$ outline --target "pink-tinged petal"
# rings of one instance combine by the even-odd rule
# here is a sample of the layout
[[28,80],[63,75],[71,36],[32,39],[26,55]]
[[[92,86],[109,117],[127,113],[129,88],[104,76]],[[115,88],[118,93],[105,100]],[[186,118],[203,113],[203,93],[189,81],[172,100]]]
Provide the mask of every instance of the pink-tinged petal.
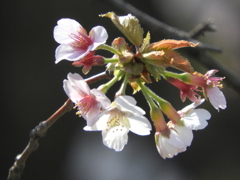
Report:
[[68,75],[69,82],[71,83],[72,88],[76,90],[78,93],[80,97],[85,96],[90,94],[90,89],[88,85],[82,78],[79,74],[75,73],[74,74],[70,73]]
[[127,134],[129,130],[126,128],[119,129],[119,127],[117,126],[115,126],[107,130],[103,130],[102,133],[103,140],[103,144],[110,148],[115,150],[116,151],[122,151],[122,150],[127,143],[128,139],[128,135]]
[[75,81],[84,80],[79,74],[75,73],[74,74],[72,73],[68,73],[67,78],[71,81]]
[[79,99],[78,91],[73,89],[70,82],[68,80],[64,80],[63,82],[63,86],[64,90],[67,95],[71,100],[72,102],[77,103]]
[[129,130],[136,134],[141,135],[149,135],[152,128],[150,123],[147,118],[143,116],[134,115],[130,114],[132,115],[127,116],[127,118],[129,121],[130,126]]
[[226,100],[224,95],[220,89],[219,91],[219,88],[215,86],[216,87],[208,88],[207,89],[207,95],[211,104],[213,105],[215,109],[219,110],[219,108],[221,109],[225,109],[227,107],[226,104]]
[[135,113],[140,115],[144,115],[145,113],[145,111],[139,107],[137,106],[136,105],[136,101],[133,97],[129,96],[119,96],[114,100],[116,101],[114,101],[118,109],[124,112]]
[[101,113],[101,108],[100,110],[101,106],[97,101],[96,104],[97,105],[95,105],[89,110],[87,114],[84,114],[82,115],[85,120],[86,118],[87,124],[87,126],[91,126],[96,123],[95,117]]
[[96,89],[92,89],[91,91],[92,95],[93,93],[97,101],[101,103],[103,109],[107,109],[111,104],[111,102],[107,97],[102,91]]
[[82,92],[79,90],[81,86],[82,87],[88,88],[84,86],[88,85],[86,83],[79,74],[75,73],[76,74],[69,73],[67,77],[68,79],[69,80],[64,80],[63,83],[63,87],[65,92],[71,100],[75,103],[76,103],[82,98],[82,94],[79,94]]
[[194,110],[193,110],[188,113],[182,117],[185,126],[193,130],[200,130],[205,128],[208,124],[207,119],[208,121],[211,117],[211,115],[207,110],[203,109],[196,109]]
[[[97,120],[101,118],[102,117],[98,115],[106,108],[102,106],[104,105],[105,106],[110,105],[110,100],[103,93],[98,90],[93,90],[91,91],[88,85],[82,78],[79,74],[74,73],[76,74],[69,73],[68,76],[68,80],[64,80],[63,85],[63,87],[66,93],[69,97],[75,104],[75,108],[78,110],[76,114],[83,117],[86,121],[87,122],[87,126],[91,126],[96,123]],[[105,111],[106,114],[109,111]]]
[[64,59],[69,61],[73,61],[78,60],[85,56],[88,52],[89,51],[81,50],[77,50],[71,46],[67,45],[59,45],[56,50],[55,52],[55,56],[56,60],[55,62],[56,64],[62,60],[64,60]]
[[72,42],[73,42],[73,40],[70,36],[71,32],[72,33],[78,32],[81,27],[81,25],[76,21],[72,19],[64,18],[62,19],[61,19],[56,23],[58,24],[54,29],[54,37],[55,41],[59,43],[60,44],[68,44]]
[[210,77],[217,73],[219,71],[215,69],[211,69],[213,70],[209,70],[205,75],[206,77]]
[[94,50],[95,49],[100,45],[105,43],[108,38],[108,34],[105,28],[101,26],[96,26],[93,28],[92,29],[89,34],[90,38],[92,39],[93,45],[92,49]]

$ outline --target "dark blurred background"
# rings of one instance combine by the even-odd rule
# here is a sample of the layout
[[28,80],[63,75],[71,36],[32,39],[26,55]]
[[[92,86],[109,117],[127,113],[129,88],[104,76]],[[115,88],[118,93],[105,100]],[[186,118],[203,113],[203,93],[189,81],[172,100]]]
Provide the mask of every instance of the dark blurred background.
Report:
[[[235,180],[240,179],[240,169],[239,160],[240,144],[239,93],[228,84],[224,83],[224,91],[228,104],[228,108],[218,113],[208,102],[203,106],[211,112],[212,116],[206,129],[194,132],[194,139],[191,146],[186,151],[171,159],[163,160],[158,153],[154,144],[153,131],[150,136],[141,137],[129,132],[129,141],[122,152],[114,152],[103,145],[100,132],[84,132],[85,121],[77,117],[74,110],[64,116],[50,128],[45,137],[41,139],[39,149],[31,155],[27,162],[22,178],[24,180],[100,180],[107,179],[112,180],[133,179],[144,180],[148,179],[155,180],[190,180],[215,179],[224,180],[228,179]],[[9,169],[12,165],[17,154],[22,152],[29,140],[29,132],[41,121],[46,119],[65,102],[67,98],[62,87],[62,82],[66,77],[68,72],[77,72],[81,74],[81,69],[72,67],[70,61],[63,61],[55,65],[54,51],[58,45],[53,38],[53,29],[58,19],[67,17],[78,20],[88,31],[94,26],[99,25],[105,26],[109,34],[108,45],[116,37],[123,35],[114,27],[109,19],[97,17],[98,15],[112,10],[121,16],[127,14],[119,8],[104,0],[51,0],[47,1],[39,0],[10,0],[1,2],[1,36],[0,71],[1,75],[0,132],[0,179],[6,179]],[[239,59],[240,53],[239,49],[240,41],[239,31],[240,27],[240,0],[184,0],[180,1],[174,0],[129,0],[127,2],[154,17],[172,26],[185,31],[189,31],[196,25],[210,18],[215,19],[214,24],[219,29],[214,33],[207,33],[198,39],[204,42],[222,47],[223,53],[215,53],[209,52],[214,58],[238,76],[240,65]],[[178,110],[184,106],[180,100],[178,90],[162,81],[150,87],[155,90],[155,92],[171,102]],[[204,74],[208,69],[200,63],[197,54],[186,53],[195,69]],[[138,100],[138,105],[145,109],[149,118],[148,108],[141,93],[134,95]],[[156,32],[150,36],[152,42],[166,38],[161,32]],[[90,75],[100,72],[104,68],[93,68]],[[109,91],[111,99],[118,87]],[[142,24],[145,33],[149,30],[147,24]],[[91,86],[96,88],[99,83]]]

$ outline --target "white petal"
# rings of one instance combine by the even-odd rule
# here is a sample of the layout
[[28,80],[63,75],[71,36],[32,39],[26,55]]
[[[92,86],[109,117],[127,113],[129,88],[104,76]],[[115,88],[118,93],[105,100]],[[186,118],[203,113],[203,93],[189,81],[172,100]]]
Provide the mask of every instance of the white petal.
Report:
[[55,62],[56,64],[60,61],[64,59],[66,60],[73,61],[78,60],[85,56],[85,55],[89,52],[85,50],[81,50],[71,47],[73,46],[67,45],[59,45],[56,50],[55,53],[55,57],[56,61]]
[[159,143],[159,146],[158,144],[157,149],[159,153],[162,157],[162,158],[166,159],[164,158],[171,158],[179,153],[178,149],[170,144],[166,143],[164,140],[164,139],[161,140],[164,142]]
[[109,119],[110,115],[110,113],[101,113],[101,114],[94,118],[93,121],[95,122],[92,126],[88,126],[84,127],[84,130],[89,131],[98,131],[106,129],[105,130],[107,129],[107,123]]
[[186,150],[185,144],[182,142],[177,133],[172,130],[171,129],[170,138],[165,137],[161,135],[160,135],[156,145],[157,145],[157,149],[159,153],[164,159],[167,158],[171,158],[176,155],[180,152],[182,152]]
[[118,96],[115,100],[114,102],[116,103],[118,109],[124,112],[133,113],[140,115],[144,115],[145,113],[145,111],[139,107],[137,106],[136,105],[136,101],[133,97],[129,96]]
[[105,28],[101,26],[96,26],[90,31],[89,35],[93,42],[93,45],[92,50],[93,50],[99,46],[100,45],[105,43],[108,37],[108,34]]
[[183,149],[185,146],[185,145],[181,138],[177,132],[174,131],[176,130],[171,129],[170,138],[165,138],[165,141],[169,144],[170,144],[175,147],[179,149]]
[[127,134],[129,130],[126,128],[119,129],[119,128],[120,127],[116,126],[107,131],[105,130],[102,131],[103,143],[108,147],[115,150],[116,151],[121,151],[127,143],[128,139],[128,135]]
[[174,129],[176,130],[181,139],[185,144],[186,146],[190,146],[193,139],[193,135],[192,130],[184,126],[181,126],[175,125]]
[[199,99],[199,100],[185,107],[180,111],[179,112],[183,114],[185,114],[191,110],[195,109],[196,107],[202,104],[205,100],[206,99]]
[[54,34],[54,39],[60,44],[68,44],[74,41],[69,35],[72,33],[77,33],[79,30],[81,26],[78,22],[72,19],[64,18],[65,19],[61,19],[56,23],[59,25],[55,26],[53,34]]
[[220,91],[218,87],[214,87],[212,88],[208,88],[207,91],[207,95],[211,104],[213,105],[215,109],[219,110],[219,108],[224,109],[226,108],[226,100],[224,95],[221,90]]
[[126,117],[129,121],[130,126],[129,130],[136,134],[141,135],[149,135],[152,128],[150,123],[147,118],[143,116],[140,116],[132,114]]
[[183,122],[184,120],[184,125],[189,128],[193,130],[197,130],[204,129],[207,125],[208,124],[207,121],[208,120],[211,118],[211,115],[207,110],[203,109],[196,109],[194,110],[193,110],[188,113],[182,117]]

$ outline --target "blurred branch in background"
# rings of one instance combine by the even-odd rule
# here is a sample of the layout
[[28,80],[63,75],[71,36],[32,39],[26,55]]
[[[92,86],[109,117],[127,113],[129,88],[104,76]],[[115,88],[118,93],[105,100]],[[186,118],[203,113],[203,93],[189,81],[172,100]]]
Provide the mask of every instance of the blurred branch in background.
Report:
[[196,48],[197,53],[199,62],[206,67],[210,69],[218,69],[220,76],[226,77],[226,82],[238,93],[240,93],[240,77],[232,72],[232,71],[225,66],[220,63],[206,52],[206,50],[217,52],[221,52],[221,48],[217,46],[203,43],[195,39],[199,36],[204,34],[204,32],[209,31],[215,31],[216,27],[213,24],[213,20],[208,20],[198,25],[189,32],[186,32],[170,26],[145,13],[128,3],[123,0],[105,0],[113,5],[125,13],[130,13],[137,17],[142,23],[148,26],[151,33],[156,33],[160,32],[165,34],[167,38],[182,40],[187,40],[196,43],[200,43]]

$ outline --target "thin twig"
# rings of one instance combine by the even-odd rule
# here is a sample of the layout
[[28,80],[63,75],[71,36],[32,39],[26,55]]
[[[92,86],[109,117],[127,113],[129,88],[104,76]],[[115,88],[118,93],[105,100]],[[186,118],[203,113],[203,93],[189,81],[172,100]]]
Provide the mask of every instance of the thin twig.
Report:
[[221,48],[217,46],[203,43],[193,38],[190,33],[180,30],[174,27],[168,25],[145,13],[141,11],[132,5],[122,0],[105,0],[107,1],[123,11],[123,12],[127,13],[131,13],[141,20],[141,23],[146,24],[151,30],[151,32],[159,32],[170,35],[168,36],[175,39],[187,40],[190,41],[194,43],[198,43],[198,44],[197,48],[207,50],[218,52],[221,52]]
[[198,25],[190,31],[189,30],[190,37],[195,38],[200,37],[198,36],[204,35],[204,33],[208,31],[209,32],[215,32],[217,30],[216,26],[213,25],[213,19],[208,19],[208,20]]
[[[38,141],[41,138],[45,135],[48,129],[62,116],[67,112],[71,111],[73,108],[73,104],[69,98],[64,104],[63,106],[58,109],[55,113],[46,120],[39,123],[39,125],[34,128],[31,132],[30,135],[30,139],[27,146],[26,147],[21,154],[17,156],[13,166],[10,168],[8,176],[8,180],[19,180],[24,169],[27,160],[31,153],[37,149],[39,145]],[[89,78],[84,80],[88,83],[89,84],[90,84],[103,79],[107,79],[110,77],[104,72],[99,74],[98,74]]]

